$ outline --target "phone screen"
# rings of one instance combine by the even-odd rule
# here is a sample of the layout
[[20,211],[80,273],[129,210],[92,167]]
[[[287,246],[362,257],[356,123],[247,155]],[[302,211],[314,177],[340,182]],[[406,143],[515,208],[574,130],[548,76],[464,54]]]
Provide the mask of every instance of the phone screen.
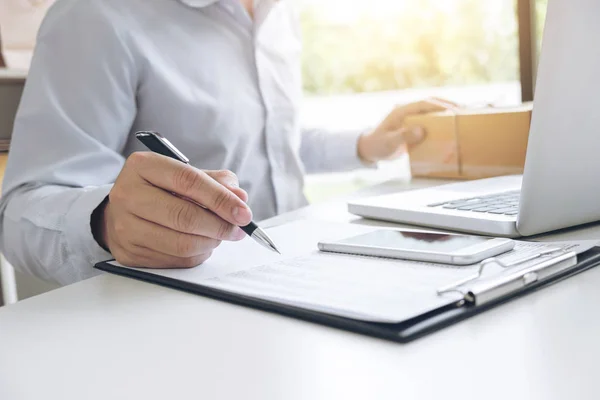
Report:
[[489,238],[475,236],[442,234],[435,233],[415,232],[388,230],[379,230],[342,240],[338,242],[346,244],[404,250],[409,250],[433,252],[448,253],[474,245],[486,242]]

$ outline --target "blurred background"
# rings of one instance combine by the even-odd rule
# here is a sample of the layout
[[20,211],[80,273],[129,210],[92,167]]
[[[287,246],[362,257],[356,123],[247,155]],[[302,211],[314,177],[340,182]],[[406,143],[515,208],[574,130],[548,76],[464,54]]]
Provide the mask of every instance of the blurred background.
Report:
[[[533,85],[542,35],[547,0],[370,0],[366,2],[343,0],[286,0],[296,2],[304,36],[303,71],[305,99],[302,113],[305,125],[310,128],[347,129],[366,129],[377,124],[395,105],[435,96],[470,105],[489,103],[497,105],[510,105],[533,99]],[[6,62],[10,68],[28,69],[37,30],[42,19],[53,0],[0,0],[0,30]],[[382,163],[379,169],[340,174],[313,175],[307,178],[306,192],[312,203],[344,194],[366,185],[394,178],[405,178],[408,171],[406,157],[394,162]]]
[[[468,105],[491,103],[495,105],[512,105],[533,99],[533,84],[541,43],[547,0],[371,0],[367,2],[340,0],[297,0],[304,38],[303,73],[305,98],[303,116],[307,126],[337,129],[374,126],[395,105],[433,96],[442,97]],[[405,178],[408,170],[406,158],[384,164],[376,171],[369,170],[343,174],[314,175],[307,178],[307,195],[312,202],[353,191],[364,186],[394,178]]]
[[[511,84],[519,84],[519,71],[517,2],[509,0],[371,0],[367,2],[353,2],[345,0],[298,0],[304,37],[304,84],[306,93],[312,95],[350,94],[437,87],[487,85],[498,83],[507,84],[505,94],[498,91],[499,95],[513,96]],[[536,0],[536,9],[538,48],[541,43],[541,35],[547,0]]]

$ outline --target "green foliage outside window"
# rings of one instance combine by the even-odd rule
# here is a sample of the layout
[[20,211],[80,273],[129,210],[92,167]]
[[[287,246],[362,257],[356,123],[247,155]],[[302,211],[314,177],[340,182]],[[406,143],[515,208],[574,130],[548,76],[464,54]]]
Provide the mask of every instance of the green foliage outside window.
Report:
[[[370,8],[354,1],[336,2],[342,7],[363,7],[348,18],[339,18],[348,12],[324,7],[329,0],[312,1],[304,0],[300,15],[303,29],[304,47],[303,74],[305,92],[315,95],[367,92],[438,86],[479,84],[518,80],[518,40],[515,1],[505,0],[370,0]],[[543,16],[546,0],[535,0],[541,4],[538,15]]]

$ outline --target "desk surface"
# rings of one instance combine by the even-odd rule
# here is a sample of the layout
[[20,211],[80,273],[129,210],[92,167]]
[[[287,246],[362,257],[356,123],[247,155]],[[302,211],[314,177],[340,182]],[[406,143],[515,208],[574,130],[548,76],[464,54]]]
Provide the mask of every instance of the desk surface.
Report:
[[[406,345],[392,343],[221,302],[112,275],[103,275],[0,309],[0,399],[183,399],[187,398],[220,399],[384,399],[595,399],[600,397],[600,382],[595,375],[597,362],[600,358],[600,318],[595,317],[600,305],[600,267]],[[360,221],[345,213],[343,203],[330,203],[304,209],[272,220],[273,224],[296,218]],[[396,182],[378,186],[376,192],[395,191],[434,183],[417,181],[412,184]],[[587,227],[584,236],[600,238],[600,227]],[[563,237],[573,237],[568,231]]]
[[27,75],[27,71],[20,69],[4,68],[0,67],[0,83],[8,82],[22,84],[26,79]]

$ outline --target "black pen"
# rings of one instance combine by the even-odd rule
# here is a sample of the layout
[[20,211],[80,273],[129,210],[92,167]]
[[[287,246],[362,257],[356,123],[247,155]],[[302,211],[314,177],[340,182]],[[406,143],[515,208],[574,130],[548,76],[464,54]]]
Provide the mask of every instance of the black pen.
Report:
[[[140,141],[150,150],[156,153],[175,159],[184,163],[189,164],[189,159],[182,153],[164,137],[160,133],[149,131],[140,131],[135,134],[136,138]],[[255,222],[251,222],[248,225],[240,227],[244,232],[261,245],[277,253],[281,254],[273,242],[266,233]]]

